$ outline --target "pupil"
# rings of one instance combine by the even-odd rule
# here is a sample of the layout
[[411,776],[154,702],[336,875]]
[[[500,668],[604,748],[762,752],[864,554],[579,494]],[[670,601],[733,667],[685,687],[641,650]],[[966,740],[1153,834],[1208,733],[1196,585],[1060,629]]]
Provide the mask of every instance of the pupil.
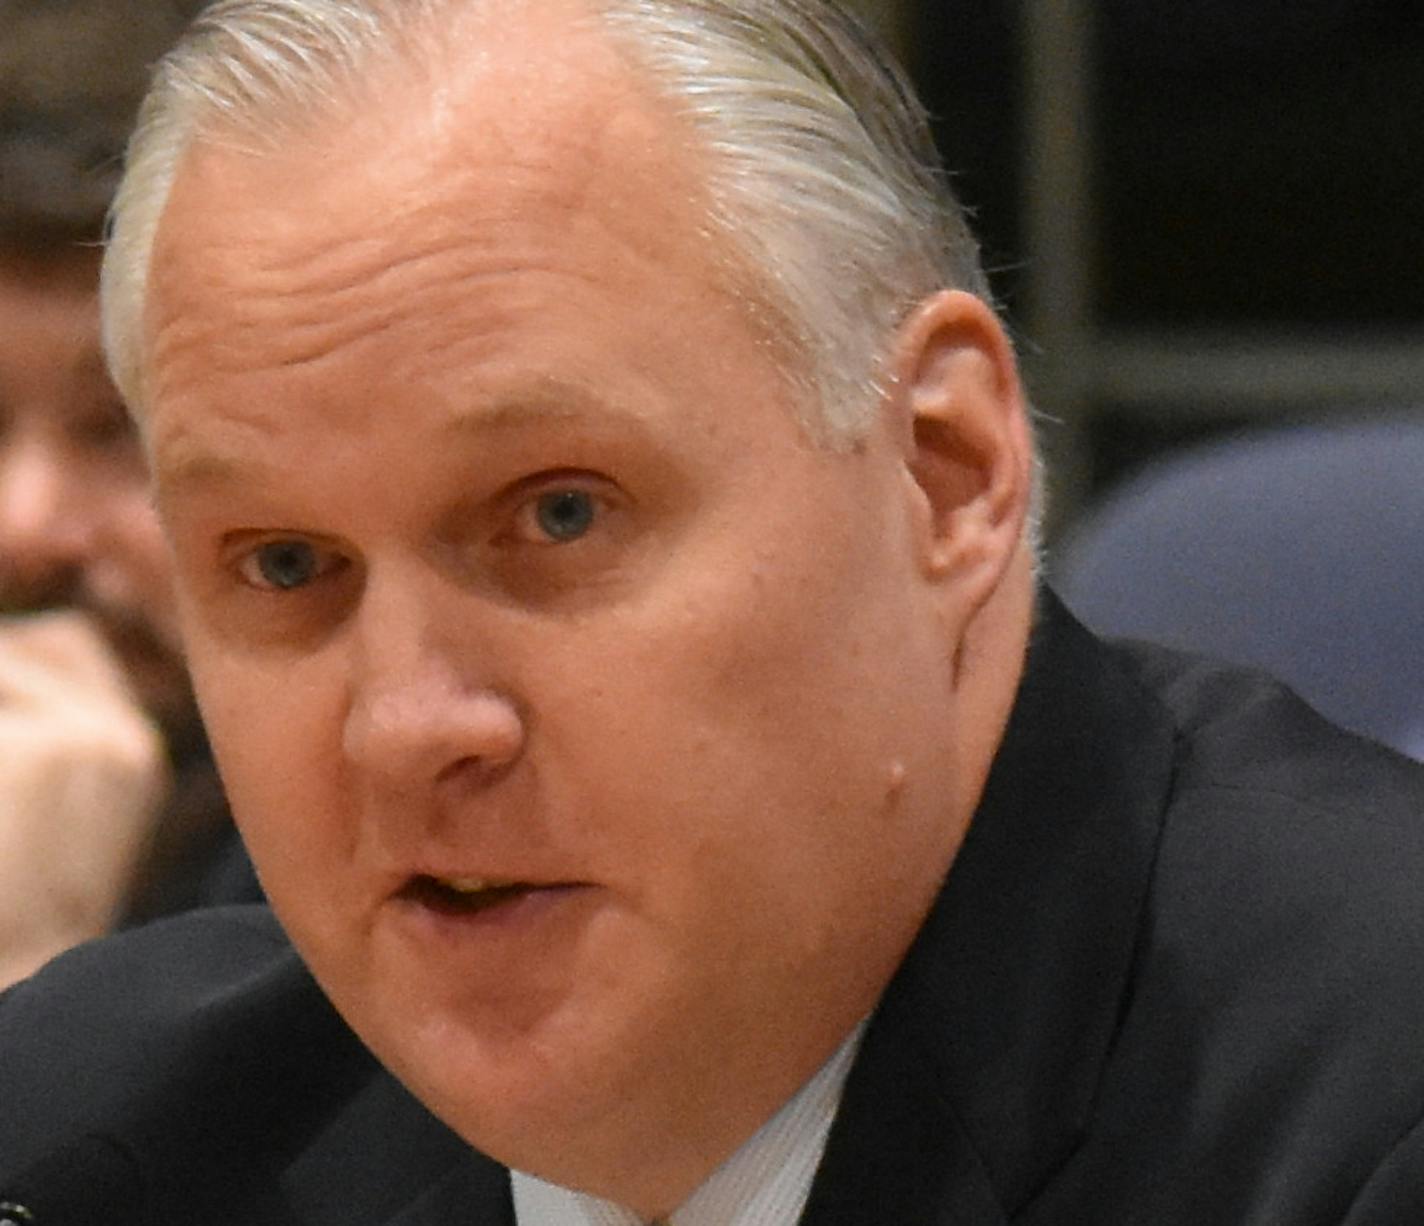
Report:
[[303,542],[291,541],[276,543],[262,547],[258,554],[258,566],[263,578],[276,587],[286,589],[294,588],[312,580],[316,566],[316,557],[312,546]]
[[586,493],[574,490],[545,495],[538,500],[537,516],[541,529],[552,539],[562,541],[575,539],[588,531],[594,516],[593,499]]

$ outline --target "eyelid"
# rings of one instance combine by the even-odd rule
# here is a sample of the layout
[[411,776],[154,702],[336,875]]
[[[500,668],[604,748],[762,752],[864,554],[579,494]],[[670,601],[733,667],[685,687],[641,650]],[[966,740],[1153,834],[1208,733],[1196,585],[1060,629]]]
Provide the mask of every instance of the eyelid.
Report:
[[579,489],[612,488],[610,479],[590,470],[575,468],[557,468],[537,472],[513,481],[503,492],[500,498],[508,504],[519,505],[545,494],[565,489]]

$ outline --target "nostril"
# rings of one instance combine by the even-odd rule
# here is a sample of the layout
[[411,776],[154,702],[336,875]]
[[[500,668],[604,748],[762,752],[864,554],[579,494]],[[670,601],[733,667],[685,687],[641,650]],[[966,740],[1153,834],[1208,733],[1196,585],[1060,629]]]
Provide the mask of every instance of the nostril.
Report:
[[486,787],[504,777],[513,767],[515,759],[494,759],[469,756],[452,762],[440,770],[435,780],[436,786],[444,788],[463,786]]

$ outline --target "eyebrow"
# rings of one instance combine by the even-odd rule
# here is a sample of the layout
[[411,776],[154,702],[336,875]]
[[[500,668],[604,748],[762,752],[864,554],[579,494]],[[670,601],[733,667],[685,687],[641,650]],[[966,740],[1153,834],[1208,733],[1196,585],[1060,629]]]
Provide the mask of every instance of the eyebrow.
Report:
[[176,460],[161,467],[155,464],[154,481],[155,501],[161,503],[175,490],[195,489],[241,483],[249,475],[248,466],[230,457],[211,453],[195,453],[188,455],[182,455]]

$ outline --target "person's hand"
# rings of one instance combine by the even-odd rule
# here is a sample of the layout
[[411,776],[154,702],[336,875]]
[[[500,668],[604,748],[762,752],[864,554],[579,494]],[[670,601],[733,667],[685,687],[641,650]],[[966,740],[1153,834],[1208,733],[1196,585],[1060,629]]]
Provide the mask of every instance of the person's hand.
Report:
[[167,759],[159,733],[126,692],[121,673],[97,633],[80,613],[60,612],[0,621],[0,986],[16,981],[65,948],[107,931],[121,907],[168,787]]

